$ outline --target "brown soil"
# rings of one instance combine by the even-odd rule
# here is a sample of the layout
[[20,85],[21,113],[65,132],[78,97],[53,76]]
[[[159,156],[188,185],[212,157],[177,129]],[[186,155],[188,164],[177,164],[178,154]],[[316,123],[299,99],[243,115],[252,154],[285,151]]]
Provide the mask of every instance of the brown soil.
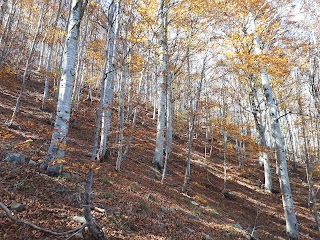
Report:
[[[282,202],[280,194],[266,194],[258,187],[263,181],[263,169],[252,160],[245,160],[245,167],[239,170],[237,158],[228,156],[228,185],[229,195],[225,196],[221,191],[223,184],[223,161],[218,150],[214,150],[212,158],[205,160],[203,156],[203,148],[200,141],[196,141],[192,157],[191,179],[187,193],[181,193],[187,153],[187,139],[175,138],[173,152],[168,168],[168,175],[164,184],[160,183],[160,174],[151,165],[153,154],[155,134],[155,123],[141,106],[137,127],[129,154],[119,173],[115,171],[116,155],[111,156],[107,162],[101,164],[94,177],[93,200],[95,206],[106,210],[106,212],[92,211],[95,217],[101,225],[108,239],[203,239],[202,232],[216,239],[246,239],[247,233],[245,229],[255,226],[259,239],[286,239]],[[11,165],[2,161],[4,154],[10,152],[21,152],[34,161],[43,161],[50,142],[51,132],[50,118],[51,114],[40,110],[43,85],[41,75],[33,74],[34,78],[28,80],[27,87],[17,119],[17,124],[12,128],[8,128],[5,124],[6,119],[10,119],[20,88],[20,82],[13,74],[8,73],[0,75],[0,201],[7,205],[14,201],[26,204],[26,210],[20,213],[14,212],[15,217],[29,221],[42,227],[58,231],[66,231],[80,226],[71,218],[76,215],[82,215],[82,207],[83,189],[86,173],[81,167],[74,167],[76,163],[82,163],[90,158],[97,103],[81,102],[78,111],[72,115],[75,120],[70,129],[66,159],[69,170],[80,175],[71,179],[61,177],[53,178],[46,175],[34,165]],[[301,239],[319,239],[319,234],[314,228],[313,213],[306,205],[307,194],[308,190],[305,184],[304,168],[301,166],[298,173],[290,173],[292,190],[298,220]],[[66,239],[68,236],[58,237],[38,231],[22,224],[13,223],[7,217],[0,217],[0,239]],[[278,181],[274,177],[274,187],[279,190]],[[243,229],[238,229],[234,225],[240,223]],[[53,109],[52,102],[49,102],[49,110]],[[212,143],[217,147],[217,142]],[[160,207],[165,207],[164,212]]]

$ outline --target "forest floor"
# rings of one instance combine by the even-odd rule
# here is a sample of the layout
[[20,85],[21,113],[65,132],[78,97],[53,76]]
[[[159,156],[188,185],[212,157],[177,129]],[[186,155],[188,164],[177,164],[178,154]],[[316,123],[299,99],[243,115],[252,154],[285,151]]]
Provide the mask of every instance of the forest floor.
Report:
[[[95,174],[92,195],[95,208],[92,212],[102,227],[108,239],[211,239],[250,239],[249,233],[254,230],[256,239],[286,239],[282,202],[280,194],[267,194],[259,187],[263,182],[263,169],[253,160],[245,159],[245,166],[239,171],[236,157],[228,158],[228,185],[229,197],[224,196],[221,191],[223,187],[223,161],[217,142],[213,142],[215,148],[211,158],[205,159],[201,142],[196,140],[192,155],[191,176],[189,187],[186,193],[181,192],[187,156],[187,139],[175,138],[171,157],[165,182],[161,184],[161,174],[153,168],[151,163],[153,155],[156,123],[148,112],[141,106],[139,117],[131,148],[120,172],[115,171],[116,156],[111,156],[107,162],[101,163]],[[0,74],[0,201],[8,206],[14,201],[24,204],[26,208],[23,212],[13,212],[15,217],[31,222],[41,227],[61,232],[79,227],[80,223],[76,222],[73,216],[82,216],[82,201],[86,171],[75,163],[85,163],[90,157],[97,103],[81,102],[78,111],[73,114],[75,121],[71,124],[65,165],[71,173],[57,178],[46,176],[37,165],[31,163],[43,161],[50,142],[52,127],[50,123],[50,111],[40,111],[43,82],[35,72],[27,83],[26,92],[16,119],[17,125],[13,128],[8,128],[5,124],[6,119],[10,119],[20,88],[20,82],[13,73]],[[304,166],[300,166],[297,173],[290,170],[291,184],[301,239],[319,239],[319,233],[314,228],[313,213],[306,205],[308,189],[305,180]],[[0,211],[0,240],[29,239],[65,239],[69,236],[57,237],[34,229],[26,225],[12,222]],[[3,161],[5,153],[22,153],[32,160],[29,164],[15,165]],[[274,188],[279,190],[279,184],[275,175],[273,180]]]

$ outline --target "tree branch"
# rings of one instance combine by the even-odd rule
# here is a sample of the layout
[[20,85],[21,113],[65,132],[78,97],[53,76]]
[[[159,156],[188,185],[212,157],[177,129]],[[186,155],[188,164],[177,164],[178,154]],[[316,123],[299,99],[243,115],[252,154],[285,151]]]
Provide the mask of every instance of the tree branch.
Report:
[[292,114],[297,115],[304,116],[312,118],[316,118],[318,117],[307,114],[299,113],[300,112],[297,113],[289,111],[290,112],[287,112],[284,114],[278,117],[276,120],[278,120],[283,117],[287,115]]
[[60,236],[76,233],[83,229],[87,224],[84,224],[80,227],[76,229],[71,230],[64,232],[57,232],[47,229],[42,228],[34,224],[24,220],[18,219],[14,217],[13,216],[10,210],[1,202],[0,203],[0,208],[4,210],[6,214],[6,215],[12,222],[17,223],[22,223],[31,227],[37,230],[51,234],[51,235]]

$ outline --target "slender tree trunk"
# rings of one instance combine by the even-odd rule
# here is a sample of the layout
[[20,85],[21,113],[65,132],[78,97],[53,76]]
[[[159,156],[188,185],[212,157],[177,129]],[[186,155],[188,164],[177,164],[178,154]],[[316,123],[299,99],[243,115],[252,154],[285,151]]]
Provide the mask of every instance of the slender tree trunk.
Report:
[[[295,240],[299,239],[298,224],[294,208],[294,205],[291,190],[290,183],[287,166],[286,157],[284,150],[284,142],[280,126],[278,112],[278,108],[275,101],[272,88],[270,84],[269,76],[266,69],[262,68],[260,69],[261,77],[261,81],[264,93],[265,98],[267,103],[270,117],[271,121],[271,129],[274,140],[277,158],[278,163],[279,167],[279,177],[280,187],[282,195],[282,199],[286,224],[286,231],[288,236],[291,240]],[[259,55],[262,53],[260,41],[259,36],[254,36],[254,48],[255,54]],[[249,23],[251,28],[251,32],[255,34],[255,24],[253,16],[251,12],[250,13]]]
[[46,33],[43,39],[42,42],[41,46],[42,45],[40,53],[39,63],[38,67],[38,71],[40,71],[42,66],[43,66],[45,52],[46,50],[46,42],[47,38],[46,34],[47,35]]
[[125,122],[124,115],[124,95],[126,79],[127,69],[126,62],[123,67],[123,71],[121,79],[120,96],[119,118],[119,140],[118,145],[119,143],[118,150],[116,165],[116,171],[120,171],[121,165],[123,158],[123,149],[124,133],[123,135],[124,127],[124,120]]
[[172,90],[171,85],[173,76],[172,75],[174,74],[169,74],[167,80],[167,85],[166,104],[166,130],[165,137],[166,135],[165,154],[165,158],[161,182],[163,183],[166,174],[168,162],[172,151]]
[[19,95],[16,101],[16,103],[11,119],[9,123],[9,126],[13,126],[12,125],[19,110],[20,105],[22,97],[23,96],[27,78],[28,78],[29,72],[29,68],[31,64],[33,55],[38,38],[43,20],[45,11],[44,3],[41,7],[40,14],[36,31],[34,38],[31,45],[29,54],[27,59],[23,77],[21,88]]
[[93,218],[91,212],[91,191],[93,183],[94,174],[94,170],[90,168],[87,175],[87,178],[85,186],[84,199],[84,216],[86,220],[86,224],[87,224],[90,237],[90,239],[95,240],[104,240],[105,238],[102,228]]
[[[120,171],[121,164],[123,160],[123,149],[124,133],[123,135],[124,129],[124,123],[125,119],[124,112],[125,105],[124,107],[125,95],[125,88],[127,77],[127,58],[129,53],[128,40],[128,36],[129,28],[131,21],[132,10],[131,9],[130,13],[126,27],[125,36],[123,47],[123,67],[120,86],[120,99],[119,118],[120,122],[119,131],[119,141],[118,154],[116,164],[116,171]],[[129,106],[129,101],[128,104]]]
[[[5,25],[2,29],[2,33],[0,36],[0,45],[2,44],[4,45],[2,51],[2,56],[3,54],[4,56],[3,52],[4,53],[6,49],[6,41],[10,32],[14,21],[14,17],[16,13],[17,9],[18,8],[14,5],[16,4],[11,4],[11,6],[10,10],[8,14],[7,21],[6,19]],[[3,62],[5,61],[3,57],[3,56],[2,57],[1,61]],[[7,4],[3,5],[6,6],[6,5]]]
[[128,84],[127,96],[128,94],[127,99],[127,111],[126,115],[125,120],[128,120],[132,113],[132,106],[131,101],[133,93],[132,94],[133,89],[132,84],[132,78],[129,78],[128,81],[127,86]]
[[115,69],[115,64],[117,48],[117,37],[119,29],[120,17],[117,21],[116,11],[120,6],[113,1],[112,0],[109,10],[108,22],[109,26],[108,37],[108,41],[106,49],[106,64],[108,71],[106,74],[105,90],[104,94],[102,118],[101,137],[100,141],[100,145],[98,157],[101,162],[106,159],[107,144],[108,140],[108,136],[110,128],[112,111],[111,106],[112,106],[113,96],[114,81],[116,68]]
[[166,2],[167,1],[163,0],[158,1],[160,5],[159,10],[159,33],[160,55],[160,66],[159,89],[159,95],[158,102],[159,106],[158,113],[157,129],[156,138],[156,143],[153,161],[157,166],[162,173],[163,167],[163,156],[164,138],[165,126],[166,98],[166,94],[168,67],[168,57],[167,34],[167,15]]
[[[189,128],[188,149],[188,154],[186,168],[183,186],[182,187],[182,191],[185,192],[187,188],[189,180],[190,180],[191,166],[191,156],[192,144],[194,137],[194,128],[196,117],[197,112],[201,94],[203,82],[205,78],[205,70],[206,66],[207,54],[203,60],[203,64],[201,73],[201,77],[197,87],[196,93],[193,106],[192,100],[190,101],[191,113],[189,124]],[[190,69],[189,56],[188,59],[188,74],[190,77]]]
[[172,149],[172,90],[171,86],[173,75],[174,74],[169,74],[168,77],[167,82],[168,80],[167,90],[166,109],[167,109],[166,124],[166,135],[165,156],[163,170],[161,182],[162,184],[164,181],[164,180],[167,170],[168,163]]
[[[158,103],[157,99],[154,97],[149,97],[152,99],[153,111],[152,119],[155,120],[157,115]],[[152,74],[152,79],[153,79],[152,83],[153,83],[155,87],[149,87],[152,89],[159,89],[157,88],[158,84],[158,80],[156,76],[155,77],[156,73]],[[157,92],[150,91],[151,94],[154,94],[155,97],[157,94]],[[158,72],[158,70],[155,71]],[[150,85],[152,85],[151,83]]]
[[132,123],[131,127],[131,131],[127,142],[126,147],[123,154],[123,160],[121,161],[124,161],[126,156],[127,156],[132,140],[136,122],[138,110],[139,104],[141,99],[141,95],[143,90],[143,87],[145,79],[145,74],[147,69],[147,65],[150,53],[150,50],[147,57],[146,63],[144,67],[141,72],[141,74],[138,91],[137,98],[134,108],[133,113]]
[[313,180],[313,169],[311,160],[310,156],[308,152],[308,146],[307,139],[305,131],[305,122],[304,117],[301,113],[302,122],[301,127],[302,125],[302,130],[304,141],[305,162],[306,166],[306,170],[308,187],[309,188],[307,205],[310,209],[312,202],[314,216],[315,224],[315,226],[318,231],[320,230],[319,225],[319,219],[317,205],[317,196],[315,192]]
[[86,53],[85,48],[86,50],[86,41],[88,33],[89,17],[90,19],[89,14],[86,18],[85,25],[85,29],[83,34],[79,52],[78,57],[78,63],[76,68],[75,81],[73,92],[73,97],[74,105],[77,109],[80,98],[80,91],[82,83],[83,75],[84,61]]
[[[100,240],[105,239],[103,232],[101,228],[94,220],[91,213],[91,191],[93,183],[94,171],[91,167],[88,171],[86,183],[85,187],[84,202],[84,215],[87,223],[89,227],[88,227],[90,235],[91,235],[92,239],[95,239]],[[99,135],[101,122],[102,112],[103,100],[104,88],[105,84],[104,83],[106,79],[103,75],[102,79],[100,95],[100,99],[98,108],[97,113],[96,123],[94,131],[94,135],[93,144],[92,148],[91,161],[94,165],[95,162],[97,162],[97,155]]]
[[298,164],[297,163],[297,157],[296,155],[297,151],[296,146],[296,142],[294,138],[294,133],[295,135],[293,128],[292,120],[292,116],[289,114],[288,116],[286,112],[286,119],[287,123],[289,126],[289,135],[291,146],[292,153],[293,167],[294,171],[297,171]]
[[320,115],[320,85],[318,69],[319,69],[319,60],[316,37],[315,38],[314,31],[311,31],[310,43],[309,66],[310,64],[309,71],[309,84],[311,89],[311,93],[314,101],[318,116]]
[[[308,187],[309,188],[307,205],[310,209],[312,202],[313,208],[314,218],[315,222],[315,226],[318,231],[320,230],[319,221],[318,211],[317,206],[317,196],[314,188],[313,175],[313,170],[311,158],[309,154],[308,148],[309,142],[306,135],[306,131],[305,129],[306,123],[302,107],[301,97],[298,97],[299,113],[301,117],[301,124],[303,140],[303,145],[305,156],[306,171]],[[301,92],[301,88],[300,91],[298,92]]]
[[94,159],[98,159],[97,152],[98,154],[98,149],[99,135],[102,117],[104,95],[105,89],[105,84],[106,78],[105,74],[106,70],[106,63],[105,61],[104,67],[102,71],[101,83],[100,96],[99,104],[97,112],[96,125],[94,131],[94,135],[92,151],[91,157],[92,161]]
[[[9,25],[10,31],[7,32],[7,36],[3,38],[5,39],[1,58],[0,59],[0,63],[1,61],[5,62],[7,57],[11,52],[11,48],[14,44],[18,38],[18,41],[24,41],[24,33],[19,33],[21,18],[22,14],[17,9],[17,7],[13,8],[15,9],[11,17],[11,14],[9,14],[8,19],[11,18]],[[25,53],[26,52],[22,51],[26,49],[21,49],[21,51],[17,54],[15,63],[16,62],[17,63],[16,68],[18,73],[23,57],[22,57]],[[13,25],[15,19],[16,24],[15,25],[15,29],[13,29]],[[1,44],[1,40],[4,36],[0,35],[0,46]],[[18,11],[17,17],[15,17],[15,13]],[[6,44],[6,42],[9,42],[9,45]]]
[[[267,146],[265,133],[266,135],[266,125],[263,116],[261,108],[259,104],[259,101],[255,84],[252,84],[252,92],[251,101],[252,113],[254,117],[256,128],[259,134],[260,141],[260,145],[262,149],[259,153],[259,163],[263,165],[264,169],[264,187],[265,191],[271,193],[272,189],[272,178],[270,165],[269,161],[269,157],[266,151]],[[251,82],[253,82],[253,79],[251,79]]]
[[[51,62],[53,50],[54,37],[53,37],[50,42],[49,46],[47,62],[46,67],[46,76],[44,88],[44,91],[42,99],[42,104],[41,109],[44,110],[45,110],[45,105],[48,98],[49,88],[50,77],[51,71]],[[56,17],[54,23],[53,22],[53,27],[54,29],[57,25],[60,15],[62,4],[63,1],[60,1],[59,4]]]
[[[58,56],[60,55],[59,64],[57,64],[58,59],[57,57],[56,62],[55,64],[57,68],[57,65],[59,69],[61,72],[64,58],[64,54],[66,45],[67,37],[64,37],[63,40],[64,44],[63,49],[61,46],[61,54],[57,54]],[[67,4],[69,9],[68,11],[68,15],[67,20],[65,27],[65,32],[68,33],[68,31],[71,19],[70,17],[71,17],[73,3],[72,0],[70,1],[66,1]],[[55,87],[59,87],[60,83],[60,78],[58,78],[56,82],[56,83]],[[58,91],[56,91],[55,98],[56,102],[58,99]],[[57,50],[59,50],[58,47]]]
[[319,163],[320,159],[320,141],[319,126],[319,121],[317,117],[315,120],[315,123],[316,135],[317,143],[317,147],[316,156],[317,162],[319,165],[320,161]]
[[275,141],[275,145],[276,149],[277,159],[279,163],[279,175],[280,187],[281,191],[286,223],[286,230],[288,235],[291,240],[299,239],[298,230],[298,225],[294,209],[294,205],[292,197],[290,184],[287,167],[286,158],[284,150],[284,143],[280,127],[277,107],[275,101],[273,97],[273,92],[270,84],[268,75],[265,69],[261,69],[261,76],[264,92],[268,105],[270,113],[270,117],[272,122],[272,134]]
[[[192,145],[194,134],[193,130],[194,128],[194,112],[190,118],[191,118],[189,124],[188,148],[188,152],[186,168],[185,174],[184,181],[182,188],[182,192],[185,192],[187,188],[188,184],[190,180],[191,168],[191,153]],[[192,105],[191,103],[190,105]]]
[[60,82],[58,102],[57,105],[57,111],[54,128],[51,141],[46,160],[46,164],[54,160],[58,160],[58,163],[53,165],[48,166],[47,170],[49,175],[56,176],[60,174],[62,170],[62,166],[59,161],[64,158],[65,152],[66,138],[68,133],[70,116],[71,108],[72,92],[74,81],[74,73],[77,47],[78,41],[79,29],[84,11],[87,4],[87,0],[72,0],[71,12],[70,17],[67,37],[66,44],[63,56],[62,74]]
[[166,111],[167,123],[167,130],[166,135],[168,135],[167,138],[166,147],[167,145],[169,156],[172,150],[172,130],[173,132],[172,125],[172,113],[173,109],[172,104],[172,83],[174,75],[172,74],[171,73],[168,77],[167,82],[167,96],[166,94],[167,100],[167,107]]
[[3,20],[5,15],[7,11],[8,5],[8,0],[2,0],[2,3],[0,5],[0,29],[4,30],[3,29],[2,27],[3,23]]

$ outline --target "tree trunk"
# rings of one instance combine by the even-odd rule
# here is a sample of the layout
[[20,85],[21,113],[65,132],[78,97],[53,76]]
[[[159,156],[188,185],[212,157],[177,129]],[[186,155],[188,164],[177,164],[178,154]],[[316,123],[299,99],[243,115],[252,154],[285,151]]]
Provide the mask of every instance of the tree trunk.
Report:
[[161,182],[163,183],[166,174],[168,162],[172,151],[172,90],[171,86],[173,75],[174,74],[169,74],[167,80],[167,84],[166,103],[166,130],[165,137],[166,135],[165,154],[165,158]]
[[261,69],[261,78],[265,97],[267,101],[271,120],[272,122],[272,134],[275,141],[275,145],[277,158],[279,166],[279,177],[280,187],[282,195],[282,199],[286,223],[286,231],[289,238],[293,240],[299,239],[298,229],[298,225],[294,209],[294,205],[291,192],[290,182],[288,174],[286,158],[284,150],[284,143],[280,127],[277,106],[273,97],[273,93],[272,88],[269,82],[269,77],[265,69]]
[[[186,168],[183,186],[182,187],[182,191],[185,192],[187,188],[189,180],[190,180],[191,166],[191,156],[192,144],[194,137],[194,127],[196,118],[196,114],[197,112],[201,94],[203,82],[205,78],[205,69],[207,57],[207,54],[203,60],[203,64],[201,73],[201,77],[196,90],[196,96],[195,94],[194,105],[190,99],[191,114],[189,124],[189,128],[188,149],[188,154]],[[190,77],[190,70],[189,55],[188,57],[188,73]]]
[[[128,40],[128,36],[129,28],[131,21],[132,10],[130,10],[130,13],[126,27],[125,36],[123,47],[123,66],[121,79],[120,88],[120,97],[119,118],[120,124],[119,129],[119,141],[118,154],[116,164],[116,171],[120,171],[122,160],[123,162],[123,149],[124,133],[123,135],[124,129],[124,122],[125,120],[124,111],[125,105],[124,107],[125,95],[125,88],[127,77],[127,58],[129,53]],[[129,106],[129,101],[128,104]]]
[[8,0],[2,0],[2,3],[0,5],[0,30],[1,28],[3,32],[4,29],[2,28],[3,22],[3,20],[7,10],[8,6]]
[[149,52],[146,61],[145,61],[146,63],[143,69],[142,68],[140,79],[138,91],[137,98],[134,108],[133,113],[132,123],[131,127],[131,131],[127,142],[126,147],[123,154],[123,158],[122,161],[124,161],[126,156],[127,155],[132,141],[133,135],[133,133],[135,129],[135,127],[137,116],[139,104],[141,101],[141,95],[143,90],[142,86],[144,85],[146,69],[147,69],[147,65],[150,53],[150,50]]
[[168,135],[167,138],[166,145],[168,149],[168,153],[170,154],[172,150],[172,130],[173,132],[172,125],[172,88],[173,74],[169,74],[168,76],[167,83],[167,87],[166,102],[167,102],[166,106],[167,110],[166,108],[167,127],[166,125],[167,129],[166,135]]
[[265,191],[271,193],[272,189],[272,178],[270,165],[269,161],[269,157],[266,151],[267,146],[265,133],[266,135],[266,126],[265,121],[263,118],[262,110],[259,104],[259,100],[257,94],[257,90],[255,85],[253,82],[253,76],[251,76],[252,87],[251,102],[252,113],[254,117],[256,128],[259,135],[260,141],[260,145],[262,149],[259,153],[259,163],[263,165],[264,169],[264,187]]
[[[46,67],[46,77],[45,82],[44,91],[42,99],[42,104],[41,109],[44,110],[45,110],[45,104],[48,98],[49,88],[50,76],[49,76],[51,73],[51,62],[53,50],[53,47],[54,37],[50,40],[49,49],[48,55]],[[54,29],[57,25],[60,15],[62,3],[64,1],[60,1],[59,4],[56,17],[54,23],[53,22],[53,27]]]
[[[290,239],[295,240],[299,239],[298,225],[296,216],[294,206],[291,190],[289,177],[287,167],[286,156],[284,150],[284,142],[280,126],[278,112],[278,108],[275,101],[273,97],[273,92],[272,88],[270,84],[269,77],[266,69],[262,68],[260,70],[262,87],[263,87],[264,94],[267,104],[271,121],[271,127],[272,135],[274,139],[275,147],[279,169],[279,177],[280,187],[282,195],[282,199],[286,224],[286,230],[287,234]],[[260,40],[258,36],[254,36],[254,53],[258,55],[262,53]],[[249,22],[252,33],[255,34],[255,21],[251,12],[250,11]]]
[[160,57],[160,69],[159,86],[159,90],[158,105],[159,103],[158,114],[157,128],[156,139],[156,143],[153,161],[157,166],[157,167],[162,173],[163,167],[163,153],[164,141],[165,123],[166,101],[167,74],[168,72],[168,57],[167,34],[167,12],[165,0],[160,0],[159,3],[160,4],[159,11],[159,31]]
[[[307,205],[310,209],[312,202],[313,208],[314,218],[315,222],[315,226],[318,231],[320,230],[319,225],[319,219],[317,205],[317,195],[314,188],[313,175],[313,169],[310,154],[309,156],[308,148],[309,142],[307,138],[306,133],[305,126],[306,126],[304,114],[302,108],[301,96],[298,97],[299,113],[301,117],[301,123],[303,140],[303,144],[305,156],[306,171],[308,187],[309,189],[308,196]],[[298,92],[301,92],[301,88],[300,91]]]
[[296,142],[294,138],[295,133],[294,133],[292,121],[292,116],[289,114],[288,116],[286,112],[286,117],[285,115],[287,123],[289,126],[289,135],[291,146],[292,153],[293,167],[294,171],[297,171],[298,164],[297,163],[297,157],[296,155],[297,151],[296,146]]
[[[2,29],[2,33],[0,36],[0,45],[3,43],[2,55],[1,60],[3,62],[5,61],[4,54],[4,53],[6,50],[6,43],[8,38],[8,34],[10,33],[14,20],[15,15],[17,10],[17,7],[14,5],[16,4],[11,4],[10,11],[9,11],[7,19],[3,28]],[[3,4],[4,8],[6,8],[6,3]]]
[[80,98],[80,92],[82,83],[83,75],[84,61],[86,53],[85,48],[86,50],[86,41],[88,33],[89,17],[90,19],[89,14],[86,18],[85,25],[85,29],[83,34],[82,39],[80,46],[80,50],[78,56],[78,63],[76,68],[75,81],[73,92],[73,100],[75,108],[77,109]]
[[43,65],[45,52],[46,52],[46,43],[47,37],[46,35],[48,34],[45,34],[45,35],[42,41],[41,46],[42,44],[41,48],[39,62],[38,69],[39,73]]
[[63,159],[65,152],[66,138],[68,132],[71,108],[72,92],[74,81],[74,73],[79,31],[81,21],[85,8],[87,4],[87,0],[72,0],[72,3],[68,30],[66,44],[63,55],[62,74],[60,82],[58,102],[57,105],[57,112],[55,120],[54,130],[52,134],[51,142],[46,159],[46,164],[54,160],[58,160],[58,164],[48,166],[47,170],[49,175],[58,176],[61,172],[63,167],[59,164],[59,160]]
[[[104,240],[105,238],[104,234],[102,230],[102,227],[96,222],[94,220],[91,213],[91,191],[93,183],[94,171],[94,169],[90,168],[87,175],[87,178],[85,186],[84,199],[84,205],[83,203],[84,209],[84,216],[86,220],[86,223],[88,227],[88,230],[90,237],[91,240]],[[92,163],[96,161],[92,159]]]
[[119,29],[120,21],[119,17],[117,22],[116,10],[121,6],[112,1],[109,10],[108,22],[109,26],[108,35],[108,40],[106,48],[106,57],[105,62],[107,70],[105,77],[107,78],[105,82],[105,89],[103,102],[102,123],[101,132],[100,147],[98,157],[100,161],[105,160],[107,147],[108,137],[111,121],[112,109],[111,109],[113,98],[113,93],[115,73],[116,70],[115,65],[117,46],[116,42]]
[[[188,152],[186,168],[185,174],[184,181],[182,188],[182,192],[185,192],[187,188],[190,179],[191,167],[191,151],[194,134],[193,130],[194,128],[194,115],[193,113],[191,117],[190,115],[189,129],[188,146]],[[192,105],[191,103],[190,105]]]
[[16,101],[16,103],[11,119],[9,123],[9,126],[13,126],[12,125],[19,110],[20,105],[22,97],[23,96],[26,83],[26,79],[28,78],[30,65],[31,65],[33,55],[38,38],[43,20],[45,13],[45,8],[43,3],[41,6],[40,14],[36,31],[34,38],[32,42],[29,54],[27,59],[23,77],[21,88],[19,95]]

